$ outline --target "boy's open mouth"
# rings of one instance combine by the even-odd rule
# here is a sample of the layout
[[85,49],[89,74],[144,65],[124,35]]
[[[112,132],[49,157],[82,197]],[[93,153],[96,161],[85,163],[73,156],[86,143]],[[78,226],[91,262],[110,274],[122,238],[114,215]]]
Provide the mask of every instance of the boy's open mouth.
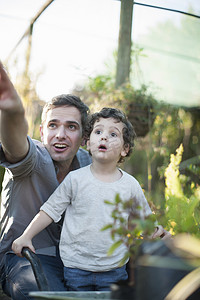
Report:
[[106,151],[107,149],[108,148],[104,145],[101,145],[97,148],[101,151]]

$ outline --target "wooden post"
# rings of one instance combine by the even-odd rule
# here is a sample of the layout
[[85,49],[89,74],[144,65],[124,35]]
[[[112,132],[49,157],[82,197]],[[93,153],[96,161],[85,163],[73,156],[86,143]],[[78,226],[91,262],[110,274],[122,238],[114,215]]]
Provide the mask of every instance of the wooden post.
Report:
[[129,81],[130,68],[131,58],[131,36],[132,26],[133,4],[133,0],[121,0],[120,22],[119,36],[118,41],[118,48],[117,65],[116,76],[115,87],[117,88],[123,84],[124,83]]

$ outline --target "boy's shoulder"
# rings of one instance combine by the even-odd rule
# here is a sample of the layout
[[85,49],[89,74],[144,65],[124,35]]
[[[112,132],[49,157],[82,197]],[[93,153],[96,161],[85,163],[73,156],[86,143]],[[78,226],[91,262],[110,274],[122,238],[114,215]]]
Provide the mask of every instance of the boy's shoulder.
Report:
[[90,165],[86,165],[88,166],[81,167],[78,169],[70,171],[70,175],[73,177],[78,176],[86,176],[83,174],[87,174],[90,170]]
[[127,181],[134,182],[135,184],[139,184],[138,180],[132,175],[121,169],[119,170],[122,172],[123,176],[126,181],[129,180]]

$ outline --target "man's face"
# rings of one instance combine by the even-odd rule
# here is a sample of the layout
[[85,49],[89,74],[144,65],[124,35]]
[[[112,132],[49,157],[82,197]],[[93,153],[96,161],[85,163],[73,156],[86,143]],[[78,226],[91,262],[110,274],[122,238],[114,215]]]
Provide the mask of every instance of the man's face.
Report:
[[47,112],[46,119],[40,127],[41,140],[50,154],[53,160],[57,162],[69,162],[71,163],[73,159],[77,152],[82,140],[82,134],[81,115],[79,111],[76,107],[72,106],[63,106],[59,107],[55,107]]

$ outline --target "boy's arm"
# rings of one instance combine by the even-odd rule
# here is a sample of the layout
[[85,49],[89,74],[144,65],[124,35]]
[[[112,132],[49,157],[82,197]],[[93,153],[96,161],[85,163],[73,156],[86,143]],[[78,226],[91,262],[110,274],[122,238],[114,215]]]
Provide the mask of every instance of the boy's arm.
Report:
[[50,224],[53,222],[52,218],[47,214],[43,211],[41,210],[34,218],[25,230],[23,234],[13,242],[12,246],[12,250],[14,251],[16,255],[22,257],[21,252],[23,247],[27,247],[34,252],[35,252],[35,250],[32,244],[32,238],[44,229]]
[[25,157],[28,152],[29,148],[29,144],[27,139],[28,127],[27,121],[25,117],[25,113],[23,105],[21,100],[17,92],[9,78],[6,71],[0,61],[0,109],[1,113],[0,124],[0,136],[2,144],[3,150],[7,160],[11,163],[15,163],[21,160]]

